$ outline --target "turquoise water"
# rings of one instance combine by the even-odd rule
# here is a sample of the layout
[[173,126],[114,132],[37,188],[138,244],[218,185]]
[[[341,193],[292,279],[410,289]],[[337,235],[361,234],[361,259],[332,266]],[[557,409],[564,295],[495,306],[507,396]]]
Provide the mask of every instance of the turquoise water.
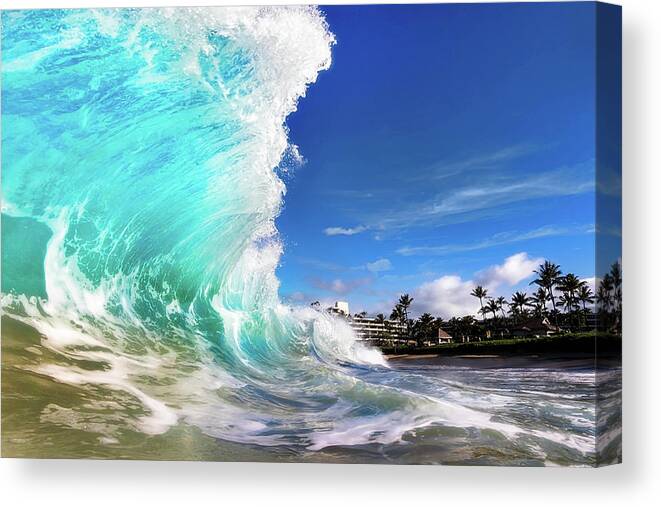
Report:
[[[274,223],[287,191],[279,175],[300,161],[297,148],[288,143],[285,122],[316,77],[330,66],[334,37],[317,8],[260,8],[14,11],[2,13],[2,302],[5,315],[33,330],[14,335],[3,365],[35,380],[60,393],[75,392],[71,399],[57,395],[38,406],[39,424],[96,435],[101,457],[105,446],[123,447],[126,430],[150,438],[184,425],[214,439],[252,447],[286,449],[287,456],[306,455],[334,447],[406,449],[410,461],[439,462],[453,461],[441,453],[450,440],[463,448],[479,444],[489,462],[593,464],[594,456],[594,372],[579,370],[559,384],[567,391],[540,398],[541,419],[521,415],[520,397],[491,392],[495,384],[476,391],[423,370],[413,373],[390,367],[380,353],[357,342],[348,325],[309,308],[291,308],[279,302],[275,271],[283,250]],[[432,432],[439,458],[416,435]],[[21,348],[21,339],[34,331],[40,341]],[[39,448],[39,437],[21,438],[25,447]],[[581,385],[581,396],[571,398],[572,385]],[[496,413],[490,400],[502,400],[501,413]],[[10,422],[3,425],[5,433],[17,431]]]

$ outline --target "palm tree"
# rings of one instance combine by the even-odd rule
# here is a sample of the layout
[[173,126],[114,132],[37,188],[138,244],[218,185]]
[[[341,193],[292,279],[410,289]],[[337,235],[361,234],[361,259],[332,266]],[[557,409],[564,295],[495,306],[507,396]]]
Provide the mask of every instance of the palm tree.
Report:
[[480,305],[480,312],[483,316],[483,320],[485,315],[483,303],[483,298],[486,298],[489,291],[480,285],[478,285],[478,286],[474,288],[470,295],[479,299]]
[[547,260],[542,264],[540,265],[538,269],[534,271],[537,274],[537,278],[530,283],[535,284],[546,289],[552,302],[553,311],[556,321],[555,323],[557,327],[557,317],[555,300],[555,296],[553,290],[560,280],[562,273],[560,266]]
[[400,304],[396,304],[392,311],[390,315],[390,320],[393,321],[399,322],[400,326],[401,326],[397,332],[398,335],[401,331],[401,327],[406,326],[408,332],[408,322],[403,308]]
[[410,335],[411,327],[411,323],[408,316],[408,310],[411,305],[414,299],[410,297],[409,294],[404,294],[399,297],[398,306],[400,306],[402,310],[404,318],[404,322],[406,323],[407,327],[408,334]]
[[398,321],[403,324],[406,318],[404,311],[401,305],[397,304],[393,309],[390,315],[390,319],[393,320]]
[[541,317],[545,314],[547,309],[546,305],[550,298],[546,289],[540,286],[532,295],[531,300],[534,305],[535,311],[536,314]]
[[613,284],[614,297],[616,306],[616,310],[618,313],[621,312],[622,298],[622,292],[621,288],[622,284],[622,280],[621,267],[619,262],[611,264],[610,274]]
[[402,294],[399,299],[398,304],[402,309],[406,320],[408,320],[408,310],[411,305],[413,301],[413,297],[412,299],[408,294]]
[[[451,317],[448,321],[448,327],[450,330],[451,334],[455,337],[459,338],[460,337],[459,326],[459,319],[456,317]],[[464,337],[462,336],[461,335],[461,339],[462,343],[464,341]]]
[[574,298],[580,287],[586,284],[586,282],[580,280],[577,276],[572,273],[569,273],[561,279],[559,283],[557,288],[561,291],[568,294]]
[[567,292],[565,292],[559,296],[559,302],[560,306],[564,308],[567,313],[570,314],[576,309],[578,304],[577,299]]
[[578,300],[582,305],[584,313],[588,311],[585,305],[594,303],[594,296],[592,290],[587,284],[583,284],[579,289],[576,296]]
[[418,343],[418,346],[422,346],[425,339],[430,337],[433,333],[432,327],[435,319],[431,314],[427,313],[423,313],[417,320],[414,325],[414,334]]
[[562,305],[570,316],[570,321],[573,313],[579,309],[579,301],[577,295],[581,288],[586,285],[586,282],[580,280],[577,276],[572,273],[569,273],[563,277],[558,285],[558,289],[562,291],[561,303]]
[[600,320],[603,327],[608,329],[610,326],[610,314],[613,307],[613,293],[615,290],[615,281],[611,273],[607,273],[601,281],[599,287],[597,294],[598,311],[601,315]]
[[611,265],[610,274],[613,281],[614,288],[619,288],[622,283],[621,267],[619,263],[620,262],[616,262]]
[[530,299],[525,292],[521,292],[517,291],[512,296],[510,306],[514,315],[523,315],[525,312],[525,306],[531,306]]
[[608,289],[608,285],[605,285],[603,279],[597,291],[596,299],[598,311],[604,312],[608,312],[612,304],[612,295]]
[[497,317],[497,313],[501,308],[497,300],[491,299],[490,299],[487,304],[486,309],[493,314],[494,321]]
[[602,299],[606,311],[610,311],[613,301],[613,297],[612,293],[614,289],[614,281],[610,273],[605,275],[600,284],[600,289],[603,290]]
[[594,303],[595,298],[593,293],[591,289],[587,284],[583,284],[578,291],[576,295],[577,300],[582,306],[582,325],[587,327],[587,318],[589,311],[586,305]]
[[381,339],[386,339],[389,333],[389,327],[385,317],[383,313],[378,313],[375,317],[374,321],[382,326],[383,330],[383,331],[380,336]]
[[497,304],[504,320],[505,316],[505,311],[504,309],[507,304],[508,306],[508,303],[505,297],[501,296],[496,299]]

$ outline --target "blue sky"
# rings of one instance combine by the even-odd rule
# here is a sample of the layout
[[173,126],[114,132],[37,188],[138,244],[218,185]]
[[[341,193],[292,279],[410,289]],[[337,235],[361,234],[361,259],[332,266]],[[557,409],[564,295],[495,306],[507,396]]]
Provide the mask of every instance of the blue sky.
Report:
[[405,291],[415,295],[414,312],[428,311],[445,316],[474,310],[475,302],[466,293],[474,283],[485,283],[494,295],[528,287],[533,266],[545,257],[584,278],[594,277],[595,165],[594,5],[588,4],[527,4],[322,7],[335,38],[332,68],[321,74],[289,119],[290,141],[298,146],[306,162],[286,177],[288,191],[282,213],[277,222],[286,249],[278,270],[283,298],[296,302],[349,300],[352,311],[388,312],[397,296]]

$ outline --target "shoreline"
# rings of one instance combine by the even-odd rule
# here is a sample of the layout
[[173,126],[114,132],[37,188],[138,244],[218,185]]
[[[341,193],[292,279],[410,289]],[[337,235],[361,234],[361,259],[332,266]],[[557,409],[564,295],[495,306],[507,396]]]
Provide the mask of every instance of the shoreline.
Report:
[[419,364],[481,368],[557,367],[564,368],[608,368],[621,366],[621,336],[593,333],[582,333],[540,338],[525,338],[445,344],[421,348],[410,347],[406,348],[383,348],[382,353],[392,365]]
[[578,333],[555,336],[535,338],[514,338],[442,344],[426,347],[384,347],[379,350],[386,356],[412,355],[469,356],[483,356],[487,355],[508,356],[519,356],[544,354],[571,356],[585,354],[589,354],[593,357],[606,358],[616,358],[621,357],[622,336],[592,332],[590,333]]
[[536,368],[545,369],[577,369],[618,368],[622,363],[616,358],[599,358],[598,364],[594,355],[583,353],[578,354],[549,354],[507,355],[488,354],[480,355],[468,355],[409,354],[385,355],[390,366],[398,367],[417,366],[452,367],[468,368],[477,370],[484,369]]

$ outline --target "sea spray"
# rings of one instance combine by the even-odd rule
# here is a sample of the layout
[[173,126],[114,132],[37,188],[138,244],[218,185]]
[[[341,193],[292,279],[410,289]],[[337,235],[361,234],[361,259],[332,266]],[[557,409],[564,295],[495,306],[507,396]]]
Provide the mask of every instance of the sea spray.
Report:
[[[127,391],[142,400],[152,413],[155,406],[135,377],[171,372],[179,389],[189,381],[176,367],[188,353],[197,375],[204,366],[223,371],[215,376],[231,386],[251,385],[267,391],[292,373],[312,375],[315,368],[325,368],[328,376],[339,375],[335,362],[384,362],[379,353],[357,343],[349,327],[315,311],[294,311],[279,304],[275,272],[282,250],[274,225],[286,189],[276,173],[288,145],[285,121],[318,73],[330,66],[333,37],[319,11],[310,7],[252,8],[3,12],[3,178],[7,217],[29,217],[34,227],[45,223],[51,231],[44,258],[33,262],[44,267],[46,298],[7,288],[5,311],[35,327],[44,336],[44,345],[69,358],[105,363],[104,373],[90,373],[75,367],[39,366],[38,371],[66,383],[99,385]],[[254,425],[232,411],[230,421],[240,432]],[[2,273],[11,271],[16,259],[7,258]],[[252,415],[260,413],[260,400],[255,400]]]

